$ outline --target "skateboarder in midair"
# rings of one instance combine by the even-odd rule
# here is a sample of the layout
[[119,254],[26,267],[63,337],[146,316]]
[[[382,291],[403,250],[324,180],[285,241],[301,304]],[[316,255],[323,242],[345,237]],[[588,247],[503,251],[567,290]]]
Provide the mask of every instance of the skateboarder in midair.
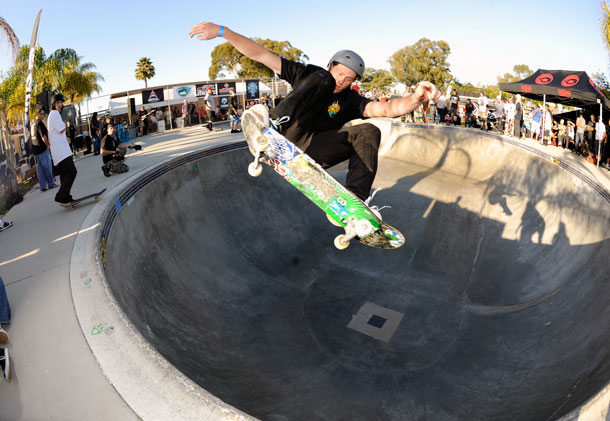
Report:
[[242,54],[255,61],[262,63],[292,85],[293,91],[266,115],[266,107],[260,107],[261,119],[269,122],[282,134],[326,169],[349,158],[346,187],[369,205],[370,193],[377,169],[378,150],[382,132],[370,122],[349,127],[343,127],[345,123],[358,118],[383,117],[399,117],[412,111],[423,103],[437,98],[441,95],[436,86],[429,82],[421,82],[411,96],[384,102],[376,102],[361,96],[350,88],[353,82],[363,76],[365,68],[363,59],[353,51],[343,49],[332,56],[326,69],[281,58],[250,39],[227,28],[210,22],[202,22],[192,27],[189,34],[201,40],[208,40],[218,37],[224,38]]

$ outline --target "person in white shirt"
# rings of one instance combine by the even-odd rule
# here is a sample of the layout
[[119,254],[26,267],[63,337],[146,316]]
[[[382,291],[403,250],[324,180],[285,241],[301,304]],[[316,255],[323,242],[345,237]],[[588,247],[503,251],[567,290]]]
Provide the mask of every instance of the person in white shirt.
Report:
[[606,128],[604,124],[601,120],[601,119],[596,123],[595,128],[595,149],[593,153],[593,155],[597,155],[601,160],[601,152],[603,153],[603,150],[605,145],[602,145],[601,151],[600,149],[600,144],[605,137],[606,133]]
[[444,93],[442,92],[440,97],[436,100],[437,108],[440,118],[440,123],[443,124],[445,120],[445,116],[447,112],[446,103],[446,98]]
[[485,95],[483,91],[480,91],[480,96],[478,100],[479,120],[480,118],[481,124],[481,129],[487,130],[488,129],[487,122],[487,113],[488,99]]
[[55,201],[61,204],[71,203],[73,199],[70,193],[71,188],[77,175],[77,171],[73,161],[72,152],[68,143],[66,135],[66,125],[63,120],[60,113],[63,107],[64,98],[62,94],[58,94],[53,97],[52,110],[49,114],[48,121],[48,133],[52,158],[59,174],[60,178],[60,187],[55,197]]

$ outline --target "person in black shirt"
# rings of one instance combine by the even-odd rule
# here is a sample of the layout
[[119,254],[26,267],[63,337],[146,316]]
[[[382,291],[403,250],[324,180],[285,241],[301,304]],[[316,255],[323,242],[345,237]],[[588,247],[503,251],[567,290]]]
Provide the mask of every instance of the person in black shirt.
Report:
[[269,112],[266,107],[257,105],[251,111],[261,116],[261,125],[266,125],[270,120],[276,129],[304,151],[324,168],[328,168],[349,158],[349,166],[345,186],[368,204],[370,191],[377,169],[378,150],[381,137],[381,131],[373,124],[365,123],[343,128],[345,123],[358,118],[383,117],[397,117],[409,113],[424,102],[438,98],[441,92],[430,82],[421,82],[411,96],[384,102],[376,102],[361,96],[349,87],[364,74],[364,62],[358,54],[349,50],[339,51],[330,59],[326,69],[281,58],[250,39],[232,31],[226,27],[208,22],[203,22],[191,28],[190,35],[204,41],[222,36],[243,55],[268,67],[293,86],[293,91]]
[[39,182],[40,190],[43,192],[53,188],[58,187],[53,176],[51,159],[49,150],[50,146],[48,138],[48,130],[43,121],[45,114],[44,109],[40,108],[37,112],[37,117],[32,128],[32,139],[33,151],[37,164]]
[[107,127],[107,134],[102,138],[101,145],[101,151],[103,163],[102,170],[105,176],[110,177],[112,173],[123,173],[129,171],[129,167],[123,162],[125,157],[126,150],[129,149],[141,150],[141,146],[132,144],[122,144],[114,137],[114,126],[110,124]]
[[149,119],[148,116],[153,113],[152,112],[152,111],[148,112],[146,111],[144,106],[142,105],[140,110],[137,114],[139,123],[142,130],[142,136],[146,136],[148,133],[148,123]]
[[236,127],[238,125],[240,121],[238,113],[238,107],[237,98],[234,91],[230,91],[230,95],[228,111],[228,114],[230,118],[230,123],[231,133],[238,133],[242,131]]
[[465,106],[465,120],[466,127],[473,127],[474,125],[472,114],[473,113],[475,108],[473,103],[472,103],[470,99],[467,99],[467,102]]

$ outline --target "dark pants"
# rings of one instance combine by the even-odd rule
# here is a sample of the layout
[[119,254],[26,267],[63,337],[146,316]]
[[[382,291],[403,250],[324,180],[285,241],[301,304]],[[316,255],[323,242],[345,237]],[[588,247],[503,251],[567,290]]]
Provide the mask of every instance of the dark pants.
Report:
[[73,198],[70,193],[71,188],[77,175],[77,171],[73,161],[72,157],[70,156],[61,161],[56,167],[60,177],[60,186],[58,191],[55,197],[55,201],[62,203],[67,203],[71,202]]
[[9,324],[11,320],[11,310],[10,306],[6,292],[4,282],[0,276],[0,324]]
[[515,118],[514,121],[514,136],[518,138],[522,137],[521,136],[521,128],[522,120],[520,119]]
[[378,150],[381,137],[381,133],[377,127],[369,123],[316,133],[313,127],[317,118],[324,109],[336,85],[334,77],[326,70],[312,73],[277,106],[269,112],[271,118],[276,119],[286,116],[290,117],[289,121],[280,125],[279,130],[283,135],[294,143],[325,169],[349,159],[346,187],[364,201],[368,197],[377,170]]
[[317,133],[313,135],[310,145],[305,152],[325,169],[349,159],[348,172],[346,178],[346,187],[362,200],[367,200],[377,171],[378,155],[378,150],[381,138],[381,131],[371,123],[366,123],[335,130]]
[[445,122],[445,117],[447,113],[447,109],[445,108],[438,108],[438,112],[440,117],[440,122],[441,124]]

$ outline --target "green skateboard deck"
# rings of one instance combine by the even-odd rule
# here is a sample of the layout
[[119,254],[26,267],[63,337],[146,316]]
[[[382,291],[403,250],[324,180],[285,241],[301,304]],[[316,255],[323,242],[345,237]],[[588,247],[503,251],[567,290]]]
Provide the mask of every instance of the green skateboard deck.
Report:
[[260,163],[268,164],[281,176],[312,201],[340,226],[345,229],[345,233],[336,237],[334,243],[337,248],[342,249],[348,247],[350,239],[357,238],[362,243],[369,246],[388,249],[398,248],[404,244],[404,237],[398,230],[383,222],[356,196],[343,186],[310,157],[282,135],[272,128],[263,128],[259,118],[250,111],[246,111],[243,116],[242,125],[250,150],[255,157],[248,170],[251,176],[259,176],[262,170]]

